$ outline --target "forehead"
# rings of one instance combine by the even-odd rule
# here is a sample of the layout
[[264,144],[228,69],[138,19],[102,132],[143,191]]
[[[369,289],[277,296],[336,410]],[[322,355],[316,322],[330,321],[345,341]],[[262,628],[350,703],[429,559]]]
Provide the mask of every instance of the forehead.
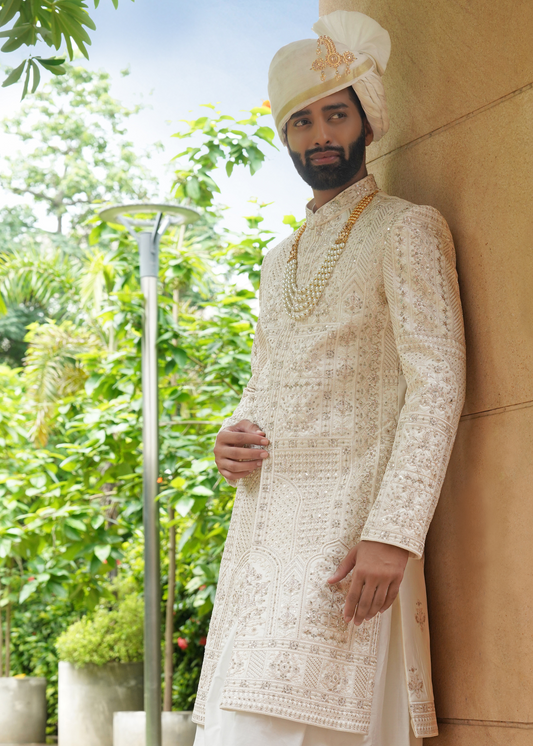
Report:
[[335,107],[340,106],[338,107],[354,106],[353,101],[347,89],[343,89],[339,91],[324,97],[310,104],[306,105],[301,109],[294,113],[290,118],[293,119],[304,114],[317,114],[322,111],[327,111]]

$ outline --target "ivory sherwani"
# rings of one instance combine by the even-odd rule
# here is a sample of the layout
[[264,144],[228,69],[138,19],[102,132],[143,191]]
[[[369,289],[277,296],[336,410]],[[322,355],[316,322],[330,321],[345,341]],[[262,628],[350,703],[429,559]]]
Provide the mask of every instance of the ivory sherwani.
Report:
[[[252,354],[252,377],[234,414],[225,427],[246,418],[258,424],[270,439],[269,454],[261,469],[239,483],[225,551],[194,716],[195,722],[203,723],[205,699],[226,638],[237,623],[231,667],[224,683],[221,708],[273,715],[316,726],[359,733],[368,732],[381,622],[380,615],[358,627],[344,624],[342,611],[351,576],[332,588],[326,582],[348,550],[362,539],[395,544],[412,552],[399,596],[407,688],[413,731],[418,738],[437,734],[432,692],[423,562],[424,542],[444,478],[464,398],[464,337],[453,244],[446,222],[434,208],[415,205],[379,192],[356,224],[320,301],[309,317],[296,322],[283,311],[282,282],[293,236],[283,241],[264,258],[260,294],[260,313]],[[377,187],[370,175],[313,213],[307,209],[307,228],[301,240],[298,258],[298,287],[310,281],[354,206]]]

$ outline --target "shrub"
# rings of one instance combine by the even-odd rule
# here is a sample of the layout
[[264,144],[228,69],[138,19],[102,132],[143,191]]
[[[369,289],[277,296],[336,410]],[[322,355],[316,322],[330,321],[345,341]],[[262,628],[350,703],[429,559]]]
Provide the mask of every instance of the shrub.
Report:
[[56,641],[56,646],[60,659],[78,666],[90,664],[102,665],[112,662],[137,662],[143,660],[143,601],[137,594],[131,594],[120,601],[116,609],[99,608],[91,616],[87,616],[71,625]]

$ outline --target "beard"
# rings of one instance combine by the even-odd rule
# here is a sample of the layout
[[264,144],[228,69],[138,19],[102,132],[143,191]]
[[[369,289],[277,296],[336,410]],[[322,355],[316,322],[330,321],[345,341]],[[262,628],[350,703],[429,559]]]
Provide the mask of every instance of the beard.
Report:
[[[343,148],[330,146],[322,148],[319,147],[305,151],[305,163],[299,154],[288,147],[289,153],[297,171],[304,181],[314,190],[320,191],[339,188],[348,183],[357,173],[363,164],[365,152],[365,129],[363,125],[359,137],[350,144],[347,159]],[[314,165],[309,158],[314,154],[327,151],[336,151],[341,159],[338,163],[321,165]]]

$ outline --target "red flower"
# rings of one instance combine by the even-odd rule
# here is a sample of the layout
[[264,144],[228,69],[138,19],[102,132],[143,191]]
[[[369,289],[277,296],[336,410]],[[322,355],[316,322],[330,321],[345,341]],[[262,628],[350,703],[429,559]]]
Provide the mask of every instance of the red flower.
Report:
[[204,636],[200,638],[199,643],[200,645],[205,646],[206,644],[207,638]]
[[35,580],[35,576],[30,576],[28,579],[28,581],[32,581]]
[[163,483],[163,479],[162,477],[158,477],[157,479],[157,483],[159,484]]
[[182,650],[183,650],[187,649],[188,645],[188,644],[187,640],[181,637],[178,637],[177,642],[178,647]]
[[199,589],[200,590],[204,590],[206,589],[206,585],[204,584],[200,586]]
[[271,105],[269,100],[265,100],[264,102],[263,100],[262,106],[267,108],[271,108]]
[[121,560],[116,560],[116,564],[119,565],[121,565]]

